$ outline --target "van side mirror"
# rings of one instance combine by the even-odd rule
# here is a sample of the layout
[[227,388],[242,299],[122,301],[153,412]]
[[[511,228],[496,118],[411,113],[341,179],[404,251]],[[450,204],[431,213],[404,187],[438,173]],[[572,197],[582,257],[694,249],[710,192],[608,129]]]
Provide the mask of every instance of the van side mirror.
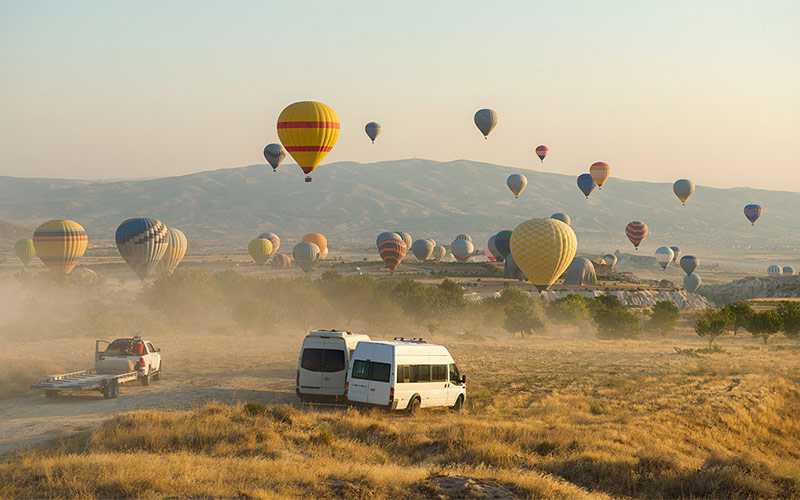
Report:
[[465,384],[466,382],[466,375],[462,375],[460,382],[461,384]]
[[156,348],[155,351],[160,353],[161,352],[161,348]]

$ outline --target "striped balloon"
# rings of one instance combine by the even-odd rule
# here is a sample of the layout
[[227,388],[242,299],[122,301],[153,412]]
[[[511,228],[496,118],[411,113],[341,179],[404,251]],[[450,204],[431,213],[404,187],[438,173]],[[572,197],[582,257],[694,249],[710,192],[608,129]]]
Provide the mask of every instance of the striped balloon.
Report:
[[746,217],[751,223],[752,226],[758,220],[762,214],[763,210],[761,206],[757,204],[749,204],[744,207],[744,213]]
[[601,188],[610,175],[611,168],[610,165],[604,162],[594,162],[590,167],[590,173],[592,178],[595,182],[599,188]]
[[595,182],[591,175],[587,173],[585,173],[578,176],[577,181],[577,185],[581,191],[587,199],[596,186]]
[[432,253],[432,257],[437,261],[441,261],[446,257],[447,251],[443,246],[437,245],[436,245]]
[[457,235],[454,241],[462,240],[466,240],[467,241],[472,242],[472,239],[470,235],[466,234],[461,234]]
[[28,265],[28,264],[36,254],[35,248],[32,239],[19,239],[15,244],[15,253],[22,262],[24,267]]
[[407,248],[404,242],[400,237],[385,238],[378,246],[379,254],[388,269],[393,273],[405,256]]
[[269,239],[263,238],[255,238],[248,243],[248,252],[256,264],[260,266],[266,263],[272,253],[272,245]]
[[259,235],[258,237],[270,240],[272,247],[272,251],[271,255],[275,255],[280,247],[280,238],[274,233],[270,232],[266,232]]
[[166,225],[157,219],[147,218],[132,218],[124,221],[117,229],[115,239],[120,254],[141,280],[143,281],[164,255],[169,243],[169,233]]
[[168,228],[168,243],[167,248],[163,256],[157,266],[157,271],[164,274],[172,274],[180,263],[185,255],[188,246],[188,242],[186,236],[180,229]]
[[394,233],[397,234],[402,239],[406,246],[406,248],[408,251],[411,247],[413,243],[412,237],[409,232],[397,231]]
[[272,269],[276,270],[289,269],[291,268],[291,260],[287,255],[283,254],[279,254],[274,256],[271,263]]
[[780,266],[776,265],[772,265],[768,266],[767,271],[769,276],[772,277],[777,277],[781,276],[782,272],[782,270]]
[[535,151],[542,163],[549,151],[548,147],[544,145],[541,145],[537,146]]
[[327,255],[327,242],[326,237],[319,233],[310,233],[305,235],[301,238],[301,242],[309,242],[314,243],[318,247],[320,255],[319,254],[318,258],[323,254]]
[[629,223],[626,227],[626,234],[628,238],[638,251],[638,247],[647,236],[648,230],[646,224],[640,221],[634,221]]
[[50,269],[59,273],[68,274],[74,269],[85,252],[88,244],[88,237],[84,228],[79,224],[73,221],[61,219],[46,222],[38,227],[33,236],[33,242],[35,250],[42,262]]
[[331,150],[338,140],[340,129],[340,124],[338,116],[332,108],[320,102],[308,101],[294,103],[285,108],[278,117],[277,130],[281,143],[302,169],[305,174],[310,174]]
[[523,273],[540,292],[549,288],[567,268],[575,256],[577,249],[577,241],[574,231],[566,224],[551,218],[535,218],[524,222],[516,227],[512,232],[510,241],[511,253],[516,264]]

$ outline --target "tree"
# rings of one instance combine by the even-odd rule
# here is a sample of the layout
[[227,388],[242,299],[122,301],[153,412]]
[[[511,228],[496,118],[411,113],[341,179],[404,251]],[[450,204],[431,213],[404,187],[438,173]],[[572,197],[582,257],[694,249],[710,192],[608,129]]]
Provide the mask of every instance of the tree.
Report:
[[598,326],[598,337],[603,338],[625,338],[632,339],[637,337],[641,332],[641,321],[639,317],[630,311],[624,308],[614,308],[612,309],[602,308],[597,310],[594,316]]
[[765,344],[767,344],[769,337],[780,331],[783,327],[783,321],[780,315],[775,310],[765,310],[767,311],[755,312],[749,315],[745,328],[755,337],[759,337],[763,339]]
[[733,330],[734,337],[740,328],[746,328],[748,318],[754,311],[748,302],[742,299],[727,305],[723,308],[729,313],[730,319],[729,328]]
[[582,296],[578,294],[570,294],[563,297],[553,300],[546,309],[546,313],[548,317],[560,322],[579,325],[587,323],[590,319],[590,309],[586,299]]
[[532,308],[526,304],[515,304],[504,307],[506,317],[504,324],[505,329],[512,333],[531,334],[534,330],[541,329],[544,325],[541,319],[537,316]]
[[800,337],[800,303],[796,302],[784,301],[777,307],[776,311],[783,321],[783,331],[787,338],[795,339]]
[[662,337],[674,330],[675,325],[680,316],[680,309],[671,301],[666,300],[656,302],[653,307],[649,322],[650,326],[661,333]]
[[709,342],[708,348],[711,349],[713,340],[724,333],[729,328],[732,321],[732,315],[730,311],[725,308],[718,310],[711,308],[706,309],[695,316],[695,331],[699,336],[707,338]]

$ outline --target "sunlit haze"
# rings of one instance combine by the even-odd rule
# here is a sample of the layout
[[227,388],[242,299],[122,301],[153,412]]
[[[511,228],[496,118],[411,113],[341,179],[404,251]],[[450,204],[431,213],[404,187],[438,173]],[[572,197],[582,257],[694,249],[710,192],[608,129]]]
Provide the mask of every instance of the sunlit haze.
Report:
[[[800,3],[793,1],[640,2],[636,1],[492,2],[3,2],[0,6],[0,175],[94,179],[157,177],[261,163],[264,144],[277,141],[276,118],[285,106],[297,100],[318,100],[333,106],[343,123],[339,142],[324,161],[370,162],[415,157],[438,160],[467,159],[576,175],[598,160],[609,162],[616,177],[657,182],[690,176],[697,184],[798,190],[800,170],[794,167],[800,128]],[[499,125],[486,141],[472,124],[473,113],[484,106],[498,110]],[[383,133],[373,146],[366,137],[363,124],[373,120],[382,123]],[[541,165],[532,150],[540,143],[550,146],[548,161]]]

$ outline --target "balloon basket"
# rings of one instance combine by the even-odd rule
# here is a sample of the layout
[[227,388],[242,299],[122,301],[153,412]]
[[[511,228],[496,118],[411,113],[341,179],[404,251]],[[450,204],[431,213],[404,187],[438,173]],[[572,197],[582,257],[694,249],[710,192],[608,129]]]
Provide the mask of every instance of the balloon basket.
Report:
[[309,176],[308,176],[305,178],[305,182],[308,183],[312,182],[312,178]]

